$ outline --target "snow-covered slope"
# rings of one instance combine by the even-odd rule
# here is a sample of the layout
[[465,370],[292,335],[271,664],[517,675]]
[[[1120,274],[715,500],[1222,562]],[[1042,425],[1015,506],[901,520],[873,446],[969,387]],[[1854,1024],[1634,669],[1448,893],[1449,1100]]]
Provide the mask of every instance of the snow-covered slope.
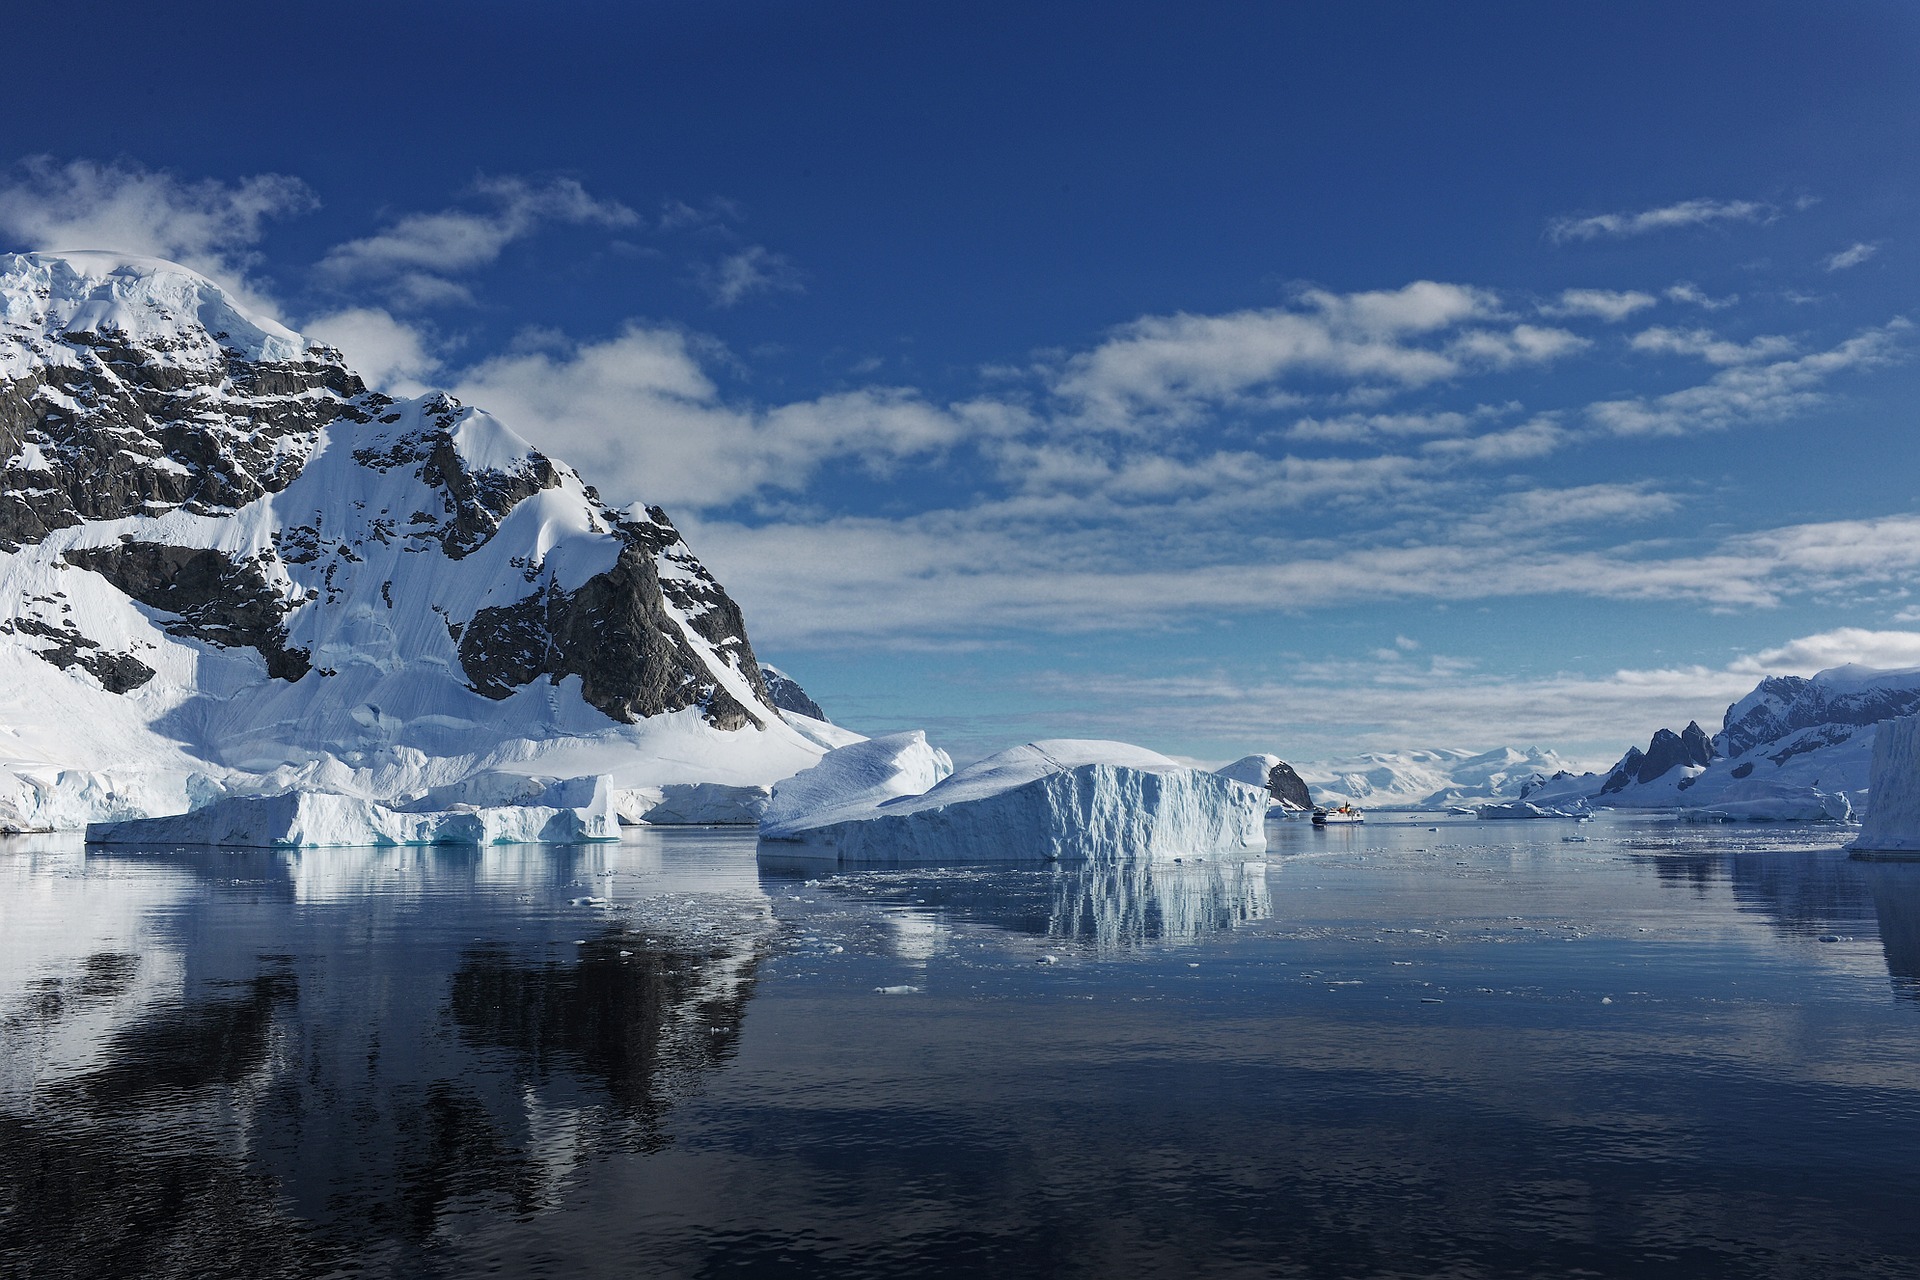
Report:
[[611,507],[567,465],[548,458],[484,412],[438,394],[402,401],[368,391],[335,352],[241,308],[211,282],[176,265],[103,253],[0,255],[0,826],[46,826],[176,811],[223,791],[268,792],[306,786],[392,803],[485,769],[557,777],[609,774],[619,788],[702,782],[763,786],[813,763],[825,748],[780,717],[752,651],[739,610],[657,507]]
[[1565,762],[1551,750],[1505,748],[1477,753],[1447,749],[1370,752],[1346,760],[1300,764],[1296,770],[1310,788],[1316,803],[1331,806],[1346,804],[1374,808],[1426,808],[1519,797],[1522,789],[1566,770]]

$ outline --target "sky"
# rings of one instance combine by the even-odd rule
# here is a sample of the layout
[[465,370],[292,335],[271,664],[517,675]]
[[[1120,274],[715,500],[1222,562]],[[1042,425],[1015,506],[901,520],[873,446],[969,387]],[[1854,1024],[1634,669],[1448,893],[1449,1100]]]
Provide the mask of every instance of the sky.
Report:
[[1707,725],[1763,677],[1841,665],[1920,666],[1920,321],[1919,11],[1904,3],[1485,4],[415,3],[88,5],[29,3],[10,9],[10,107],[0,118],[0,249],[113,249],[174,259],[214,276],[255,308],[340,347],[371,384],[402,394],[446,388],[575,466],[612,501],[661,504],[743,607],[757,653],[793,673],[838,721],[868,732],[920,726],[962,758],[1037,736],[1117,737],[1209,763],[1260,750],[1312,761],[1378,749],[1541,745],[1598,766],[1662,726]]

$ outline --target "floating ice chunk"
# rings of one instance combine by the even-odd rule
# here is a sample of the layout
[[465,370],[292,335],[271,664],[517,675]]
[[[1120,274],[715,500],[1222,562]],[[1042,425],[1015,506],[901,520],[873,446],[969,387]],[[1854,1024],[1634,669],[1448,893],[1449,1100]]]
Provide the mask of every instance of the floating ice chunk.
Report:
[[487,845],[544,842],[565,843],[619,839],[607,778],[572,779],[548,789],[558,799],[578,802],[570,805],[522,804],[422,812],[401,812],[358,797],[316,792],[293,792],[272,796],[228,797],[186,814],[87,825],[87,840],[97,843],[134,844],[163,843],[272,848],[452,844]]
[[1852,804],[1845,795],[1811,788],[1782,786],[1776,793],[1721,801],[1709,807],[1681,810],[1678,815],[1681,821],[1702,823],[1725,822],[1847,822],[1853,819]]
[[1920,857],[1920,715],[1891,719],[1878,725],[1874,746],[1867,815],[1860,835],[1853,846],[1856,853]]
[[[943,864],[990,859],[1049,859],[1076,861],[1136,855],[1158,857],[1265,849],[1265,790],[1179,763],[1131,744],[1090,740],[1047,740],[1016,747],[970,765],[918,794],[883,794],[905,783],[892,760],[856,755],[842,766],[841,753],[890,749],[909,759],[925,745],[919,734],[882,739],[829,753],[818,767],[778,785],[761,833],[763,854],[777,859],[825,859],[847,864]],[[802,802],[816,795],[822,803],[816,808]]]

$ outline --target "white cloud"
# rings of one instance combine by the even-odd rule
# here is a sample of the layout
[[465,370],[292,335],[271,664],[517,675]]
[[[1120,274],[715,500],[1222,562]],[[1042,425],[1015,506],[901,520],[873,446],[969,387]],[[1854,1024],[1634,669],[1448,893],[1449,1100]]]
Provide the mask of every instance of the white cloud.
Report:
[[1739,300],[1738,295],[1729,295],[1723,298],[1712,298],[1691,282],[1681,281],[1665,290],[1665,295],[1670,301],[1698,306],[1705,310],[1715,311],[1736,305]]
[[618,502],[639,498],[688,510],[724,506],[745,497],[804,489],[817,467],[830,458],[847,458],[880,475],[904,459],[930,456],[968,435],[996,430],[993,405],[935,407],[908,390],[872,388],[766,409],[728,403],[702,366],[694,341],[680,331],[631,326],[611,340],[571,348],[513,351],[464,371],[454,391],[461,399],[485,407],[542,448],[570,461]]
[[1857,242],[1848,248],[1837,252],[1824,259],[1824,268],[1830,272],[1848,269],[1866,262],[1878,252],[1878,244]]
[[1557,301],[1538,307],[1543,314],[1561,317],[1591,316],[1613,324],[1622,321],[1640,310],[1657,305],[1657,299],[1652,295],[1638,291],[1618,291],[1599,289],[1567,289],[1560,294]]
[[1505,369],[1519,364],[1544,363],[1590,346],[1589,340],[1562,329],[1519,324],[1505,331],[1477,329],[1465,331],[1450,343],[1446,350],[1466,363],[1482,365],[1496,369]]
[[301,326],[302,332],[341,350],[348,364],[371,388],[402,396],[421,395],[430,389],[424,381],[441,369],[441,361],[430,351],[430,343],[421,330],[396,319],[387,311],[376,308],[354,308],[313,317]]
[[804,292],[803,276],[790,260],[761,246],[753,245],[730,255],[713,265],[702,265],[696,272],[696,279],[715,307],[730,308],[753,294],[769,292]]
[[1758,336],[1743,344],[1720,338],[1707,329],[1697,328],[1684,330],[1657,326],[1633,335],[1630,345],[1634,350],[1653,353],[1694,355],[1716,365],[1734,365],[1781,358],[1794,352],[1794,344],[1789,338],[1777,335]]
[[61,164],[49,156],[22,160],[0,184],[0,230],[22,247],[43,250],[98,249],[173,260],[197,270],[250,299],[245,272],[258,261],[252,247],[261,239],[267,219],[306,212],[318,205],[310,189],[297,178],[276,174],[255,175],[230,184],[214,180],[188,181],[169,173],[129,164],[101,164],[84,159]]
[[1679,227],[1698,226],[1718,222],[1765,223],[1778,215],[1775,207],[1767,203],[1743,200],[1728,201],[1700,198],[1644,211],[1610,213],[1581,217],[1562,217],[1550,221],[1548,235],[1556,242],[1639,235]]
[[1898,318],[1885,325],[1865,331],[1831,349],[1788,360],[1726,368],[1704,384],[1659,396],[1602,402],[1589,406],[1589,415],[1598,425],[1619,435],[1680,435],[1727,428],[1741,423],[1774,420],[1814,407],[1825,398],[1820,385],[1838,372],[1887,364],[1900,356],[1900,341],[1911,324]]
[[487,207],[480,211],[456,209],[406,215],[379,233],[335,246],[320,260],[319,272],[339,284],[358,283],[374,285],[400,305],[421,307],[471,302],[469,290],[451,278],[496,261],[508,244],[552,223],[617,227],[637,225],[639,216],[621,203],[594,199],[573,179],[558,179],[539,185],[512,176],[483,179],[473,185],[470,196]]
[[1811,675],[1818,671],[1849,664],[1886,669],[1920,668],[1920,631],[1881,631],[1847,627],[1796,639],[1735,661],[1728,670],[1754,676],[1789,675]]
[[1129,426],[1143,416],[1176,422],[1190,420],[1207,407],[1255,401],[1288,377],[1330,377],[1356,383],[1414,387],[1453,377],[1475,362],[1500,366],[1520,360],[1545,360],[1571,348],[1570,335],[1523,325],[1503,334],[1475,333],[1454,351],[1419,344],[1422,338],[1499,314],[1497,295],[1485,290],[1421,280],[1398,290],[1339,295],[1317,290],[1302,293],[1297,309],[1250,310],[1219,315],[1148,316],[1121,327],[1094,349],[1069,357],[1053,379],[1052,390],[1094,422]]

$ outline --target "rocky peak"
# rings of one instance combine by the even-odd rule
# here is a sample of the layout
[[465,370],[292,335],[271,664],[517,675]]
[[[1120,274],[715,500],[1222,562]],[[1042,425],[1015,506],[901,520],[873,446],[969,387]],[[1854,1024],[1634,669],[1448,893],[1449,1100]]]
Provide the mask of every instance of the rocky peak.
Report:
[[[0,565],[0,595],[18,602],[0,646],[37,655],[57,680],[164,704],[170,736],[204,733],[210,754],[246,740],[254,759],[419,744],[421,751],[491,734],[505,741],[624,725],[690,709],[716,730],[770,728],[804,744],[780,723],[738,607],[657,506],[610,507],[573,472],[482,411],[441,393],[404,401],[368,391],[334,351],[247,311],[210,280],[171,264],[99,254],[0,256],[0,545],[17,553]],[[200,684],[218,669],[218,690]]]

